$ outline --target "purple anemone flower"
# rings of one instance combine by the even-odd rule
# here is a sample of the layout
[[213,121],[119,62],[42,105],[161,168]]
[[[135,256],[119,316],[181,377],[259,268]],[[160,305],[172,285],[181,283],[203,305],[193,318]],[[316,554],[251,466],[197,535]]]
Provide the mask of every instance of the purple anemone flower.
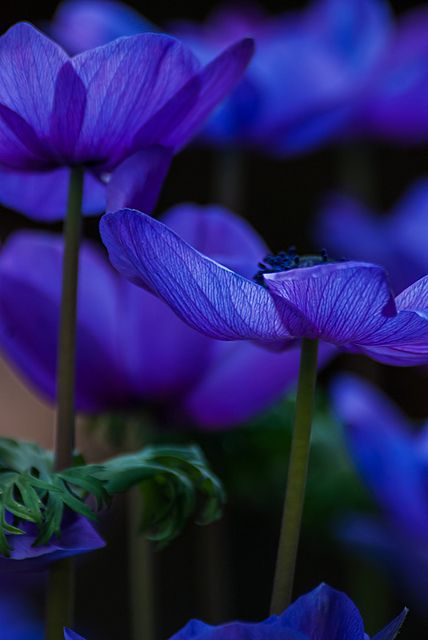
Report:
[[11,28],[0,40],[0,202],[39,220],[60,219],[64,214],[70,167],[81,166],[85,170],[84,213],[91,214],[105,210],[107,196],[107,208],[117,208],[118,201],[132,207],[134,197],[151,211],[173,155],[180,150],[200,127],[213,108],[229,93],[239,80],[252,54],[254,44],[247,39],[235,44],[203,67],[190,49],[176,39],[162,34],[143,34],[119,39],[71,58],[57,44],[28,24],[20,23]]
[[44,634],[41,608],[42,582],[39,574],[31,575],[20,576],[3,576],[0,580],[0,627],[4,640],[43,640]]
[[358,515],[350,515],[339,524],[339,534],[343,540],[358,548],[376,562],[384,565],[391,571],[399,588],[405,590],[414,603],[426,608],[427,601],[428,579],[428,423],[422,429],[417,429],[388,398],[373,386],[354,376],[346,375],[336,379],[332,387],[332,400],[336,413],[345,426],[349,450],[359,472],[381,511],[381,517]]
[[315,240],[335,255],[343,255],[350,259],[362,260],[381,264],[389,273],[395,290],[400,291],[416,280],[428,273],[428,255],[426,249],[426,239],[428,232],[428,180],[420,180],[412,186],[388,215],[378,216],[350,197],[342,195],[333,195],[327,198],[318,217],[315,229]]
[[[314,590],[299,598],[280,615],[274,615],[259,623],[233,622],[217,626],[210,625],[198,620],[191,620],[182,629],[172,636],[170,640],[229,640],[242,637],[251,640],[370,640],[368,635],[364,632],[364,623],[358,610],[352,601],[343,593],[332,588],[325,584],[321,584]],[[371,640],[395,640],[407,614],[406,608],[388,626],[373,636]],[[65,640],[84,640],[81,636],[66,630]]]
[[319,257],[308,256],[300,258],[292,251],[265,258],[261,271],[251,280],[199,252],[163,223],[137,211],[127,209],[103,216],[100,225],[101,234],[113,264],[124,276],[162,299],[189,325],[211,337],[223,340],[250,340],[272,348],[287,347],[302,338],[317,339],[349,352],[364,354],[381,362],[404,366],[428,363],[428,277],[423,278],[394,298],[384,268],[373,264],[360,262],[330,262],[325,254]]
[[[159,405],[177,420],[184,420],[208,429],[227,427],[243,422],[266,409],[296,382],[299,363],[298,349],[292,349],[284,353],[268,351],[250,343],[225,343],[210,339],[184,324],[164,303],[133,285],[115,271],[101,251],[89,244],[83,244],[81,251],[78,303],[78,328],[76,400],[78,411],[94,412],[133,407],[145,404]],[[0,348],[4,354],[36,389],[53,402],[55,398],[55,376],[63,244],[61,237],[35,232],[20,232],[10,238],[0,254]],[[200,250],[249,278],[268,249],[246,222],[224,209],[186,204],[174,208],[164,216],[164,221]],[[320,362],[325,362],[332,354],[332,349],[324,348]]]
[[[237,144],[261,148],[266,152],[280,155],[302,151],[319,145],[338,135],[345,128],[353,113],[355,101],[371,77],[389,40],[390,18],[387,4],[382,0],[315,0],[301,13],[288,13],[273,17],[255,4],[218,7],[208,18],[204,25],[180,21],[171,25],[171,31],[188,44],[202,62],[208,63],[225,47],[249,36],[256,39],[256,53],[244,79],[210,119],[203,135],[205,140],[218,145]],[[68,0],[59,7],[50,31],[69,51],[78,51],[107,42],[114,36],[135,34],[136,30],[147,31],[146,19],[139,16],[126,5],[108,0]]]
[[417,143],[426,142],[428,138],[428,43],[427,39],[428,21],[428,11],[426,7],[419,7],[405,13],[399,20],[391,42],[384,52],[372,81],[360,99],[361,106],[356,111],[356,121],[353,125],[361,132],[406,143]]
[[64,517],[60,538],[54,536],[46,545],[34,545],[38,535],[37,526],[30,523],[20,523],[20,527],[26,532],[22,535],[9,536],[9,543],[11,547],[11,557],[0,557],[0,573],[31,572],[43,570],[52,562],[65,558],[96,550],[105,546],[104,542],[86,518],[68,512]]
[[223,47],[246,35],[255,38],[256,52],[243,81],[231,96],[225,101],[211,118],[203,133],[206,139],[215,144],[241,144],[259,147],[270,153],[281,155],[299,152],[315,147],[340,135],[351,117],[355,101],[371,77],[389,39],[390,19],[388,8],[384,0],[315,0],[303,11],[273,17],[254,7],[242,8],[225,6],[215,10],[203,26],[184,22],[176,25],[174,32],[191,46],[200,59],[209,60]]

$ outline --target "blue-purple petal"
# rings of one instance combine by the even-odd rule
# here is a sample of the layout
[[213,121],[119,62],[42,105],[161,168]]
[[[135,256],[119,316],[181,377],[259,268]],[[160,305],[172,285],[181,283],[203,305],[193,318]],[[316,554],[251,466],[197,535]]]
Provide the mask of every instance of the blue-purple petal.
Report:
[[397,617],[393,620],[382,630],[373,636],[372,640],[395,640],[406,618],[409,610],[405,608]]
[[[206,429],[217,430],[231,427],[243,423],[264,411],[281,397],[296,384],[299,369],[300,349],[295,348],[282,352],[269,351],[251,343],[243,342],[218,342],[215,346],[207,373],[184,398],[183,408],[186,414],[191,416],[193,423]],[[335,350],[327,344],[321,344],[319,356],[319,366],[323,365],[334,355]]]
[[172,150],[157,145],[136,153],[124,160],[114,171],[108,183],[107,190],[107,211],[114,211],[125,207],[136,208],[149,212],[154,209],[164,181],[171,163],[173,154]]
[[[45,142],[49,137],[51,112],[55,101],[55,90],[57,77],[62,67],[69,58],[60,47],[27,23],[19,23],[11,28],[7,33],[0,38],[0,103],[3,107],[0,111],[0,164],[10,168],[46,168],[51,153]],[[21,120],[23,126],[18,125]]]
[[285,325],[289,333],[297,337],[319,338],[340,346],[355,342],[364,342],[374,333],[383,327],[388,316],[396,315],[395,304],[385,271],[380,267],[366,263],[342,262],[321,265],[265,275],[264,279],[269,290],[277,301]]
[[[66,211],[70,174],[70,168],[59,168],[45,172],[15,172],[0,170],[0,203],[7,207],[23,213],[29,218],[45,222],[51,222],[63,219]],[[105,211],[105,186],[88,171],[85,175],[83,203],[83,215],[96,215]]]
[[211,337],[228,340],[243,339],[261,340],[265,342],[278,342],[290,340],[290,336],[284,328],[273,300],[267,290],[199,253],[163,224],[139,212],[131,210],[124,210],[104,216],[100,224],[102,238],[109,251],[110,260],[120,273],[135,283],[155,293],[169,305],[189,325]]
[[360,613],[352,601],[343,593],[332,588],[322,583],[319,587],[299,598],[280,616],[281,624],[286,627],[301,631],[306,637],[317,640],[364,640],[364,626]]
[[104,547],[105,543],[90,523],[85,518],[71,514],[68,519],[64,518],[60,538],[54,536],[47,544],[35,546],[38,533],[36,526],[31,524],[22,525],[26,532],[22,535],[9,537],[9,543],[11,547],[11,558],[0,557],[0,573],[36,571],[45,569],[51,562],[96,550]]
[[173,38],[160,34],[142,34],[126,38],[121,38],[102,47],[80,54],[73,59],[73,66],[84,84],[87,94],[87,106],[74,157],[75,162],[92,160],[105,168],[112,168],[122,160],[142,148],[134,143],[139,130],[199,71],[200,65],[189,49]]
[[69,629],[64,629],[64,640],[85,640],[84,638],[75,632]]
[[268,252],[268,248],[262,239],[246,220],[238,216],[220,205],[208,205],[204,206],[185,203],[173,207],[162,218],[162,222],[172,229],[184,240],[190,245],[194,247],[201,253],[244,276],[250,278],[254,275],[258,268],[258,264]]

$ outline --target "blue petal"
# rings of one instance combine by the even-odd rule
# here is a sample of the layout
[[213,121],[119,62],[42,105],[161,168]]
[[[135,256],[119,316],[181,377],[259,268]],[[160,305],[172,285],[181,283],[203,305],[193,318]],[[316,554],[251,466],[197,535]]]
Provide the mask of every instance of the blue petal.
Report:
[[372,264],[355,262],[340,262],[320,265],[264,275],[267,287],[278,301],[278,308],[282,311],[284,323],[290,333],[298,337],[320,338],[341,347],[350,343],[365,343],[369,337],[383,327],[388,316],[396,316],[395,304],[385,271],[380,267]]
[[[7,207],[23,213],[29,218],[44,222],[51,222],[63,219],[66,211],[70,176],[70,168],[60,168],[46,172],[22,172],[0,171],[0,203]],[[83,214],[88,215],[96,215],[105,211],[105,186],[89,173],[85,173],[85,178],[83,204]]]
[[395,640],[405,620],[409,610],[405,608],[396,618],[381,631],[376,634],[371,640]]
[[[299,368],[300,350],[294,348],[280,353],[268,350],[248,342],[216,342],[207,372],[187,395],[184,400],[184,411],[191,417],[196,425],[201,425],[206,429],[219,430],[241,424],[259,414],[277,401],[296,384]],[[318,361],[320,367],[330,360],[336,352],[330,345],[321,344]]]
[[[334,388],[333,399],[336,411],[345,423],[347,439],[352,457],[366,483],[374,494],[380,507],[398,527],[418,535],[428,535],[428,520],[426,510],[426,477],[424,460],[418,451],[417,439],[413,436],[409,425],[394,407],[376,389],[361,381],[349,377],[345,379],[341,378]],[[358,405],[366,405],[363,411],[358,410]]]
[[335,590],[325,584],[321,585],[309,593],[299,598],[280,616],[281,624],[286,627],[300,631],[312,640],[359,640],[364,640],[364,628],[362,619],[358,610],[351,600],[344,593]]
[[264,288],[199,253],[163,224],[137,211],[123,210],[113,214],[108,214],[101,219],[100,228],[103,242],[107,246],[112,263],[123,275],[135,283],[150,290],[170,305],[173,310],[192,327],[212,337],[225,340],[250,339],[271,342],[288,341],[291,337],[282,325],[281,319],[271,296]]
[[69,629],[64,629],[64,640],[86,640],[81,636],[79,635],[75,632]]
[[[51,115],[54,104],[57,77],[63,65],[68,61],[68,57],[61,48],[29,24],[19,22],[0,38],[0,102],[2,106],[0,113],[0,162],[5,166],[12,168],[45,168],[50,158],[49,151],[43,141],[49,140]],[[9,117],[6,122],[4,117],[6,113],[2,109],[6,109],[9,116],[16,114],[15,120]],[[18,126],[18,120],[25,126]],[[34,145],[38,140],[38,150]]]
[[125,160],[115,169],[108,184],[107,191],[107,211],[114,211],[126,207],[139,209],[150,212],[154,209],[162,186],[172,160],[172,150],[157,145],[136,153]]

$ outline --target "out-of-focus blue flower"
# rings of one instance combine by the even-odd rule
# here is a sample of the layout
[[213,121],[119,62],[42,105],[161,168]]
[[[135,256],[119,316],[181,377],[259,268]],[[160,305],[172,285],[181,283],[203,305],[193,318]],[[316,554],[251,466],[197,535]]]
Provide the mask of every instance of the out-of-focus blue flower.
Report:
[[79,635],[75,632],[69,629],[64,629],[64,640],[86,640],[81,636]]
[[251,340],[268,346],[287,347],[302,338],[317,339],[353,353],[361,353],[381,362],[396,365],[409,366],[428,362],[428,276],[419,280],[394,299],[386,273],[382,267],[364,262],[330,262],[326,255],[298,257],[294,251],[266,257],[261,270],[252,280],[201,254],[164,224],[140,212],[128,209],[105,215],[100,222],[101,234],[114,266],[127,278],[161,298],[190,326],[214,338],[225,340]]
[[339,135],[352,115],[355,101],[368,82],[389,39],[390,18],[387,6],[382,0],[315,0],[303,11],[272,17],[253,7],[231,8],[226,6],[215,10],[204,25],[182,22],[175,26],[175,32],[189,44],[201,60],[209,60],[223,47],[246,35],[254,36],[256,43],[256,53],[241,84],[213,115],[204,131],[205,137],[211,142],[219,144],[241,144],[261,147],[267,152],[281,155],[298,152],[317,146]]
[[59,4],[51,23],[48,27],[48,31],[52,38],[59,43],[72,55],[103,45],[122,36],[129,36],[141,33],[159,31],[155,26],[126,4],[113,0],[67,0]]
[[361,108],[356,110],[357,116],[354,126],[362,132],[408,143],[426,142],[428,135],[428,12],[427,7],[417,7],[400,17],[390,44],[385,50],[371,84],[361,97]]
[[[199,59],[206,64],[224,48],[247,36],[256,38],[256,53],[243,81],[212,117],[204,131],[204,138],[212,143],[222,145],[236,144],[261,148],[266,152],[280,155],[298,152],[317,146],[340,134],[352,119],[355,103],[374,72],[389,40],[390,18],[387,4],[382,0],[315,0],[303,11],[273,17],[255,4],[232,7],[228,5],[215,9],[203,25],[182,21],[171,24],[171,30],[189,44]],[[99,0],[70,0],[60,5],[50,30],[68,50],[77,51],[109,41],[113,36],[134,34],[138,30],[145,31],[149,28],[144,18],[135,14],[127,5]]]
[[46,545],[35,545],[39,533],[36,525],[21,521],[20,526],[26,533],[22,535],[7,536],[11,549],[10,557],[0,557],[0,573],[30,572],[43,570],[52,562],[65,558],[96,550],[106,545],[88,520],[81,516],[77,516],[72,513],[66,513],[61,528],[61,537],[53,536]]
[[373,561],[387,565],[398,579],[397,583],[408,592],[415,602],[427,606],[428,574],[428,425],[418,431],[392,402],[378,390],[367,382],[349,375],[337,378],[332,387],[333,406],[345,426],[350,453],[361,475],[374,497],[383,517],[352,515],[344,519],[340,526],[340,534],[342,538],[372,556]]
[[105,210],[106,189],[112,209],[125,198],[127,206],[134,206],[134,196],[147,211],[152,209],[174,153],[183,147],[199,128],[213,109],[237,84],[252,54],[253,44],[248,38],[234,45],[203,67],[190,49],[176,39],[162,34],[143,34],[117,39],[111,43],[70,58],[61,47],[28,24],[20,22],[0,38],[0,202],[39,220],[59,219],[64,215],[70,167],[81,166],[85,171],[84,211],[88,214]]
[[[280,615],[274,615],[259,623],[232,622],[217,626],[210,625],[198,620],[192,620],[173,636],[170,640],[232,640],[236,638],[246,638],[246,640],[370,640],[368,635],[364,633],[364,623],[358,610],[351,600],[342,592],[335,590],[324,583],[314,590],[299,598]],[[373,640],[394,640],[408,614],[405,608],[402,613],[381,631],[371,638]],[[66,629],[65,640],[84,640],[82,637]]]
[[335,255],[343,255],[347,258],[378,263],[385,267],[390,275],[394,287],[398,292],[428,273],[428,254],[426,248],[426,240],[428,233],[428,180],[421,180],[411,187],[389,215],[378,216],[350,197],[342,195],[334,195],[327,198],[318,217],[315,229],[315,240]]
[[[243,422],[264,410],[294,384],[297,378],[299,355],[295,348],[281,354],[249,343],[225,343],[207,338],[178,319],[164,303],[120,277],[99,249],[84,243],[81,252],[78,303],[78,331],[76,399],[78,410],[92,412],[155,403],[174,412],[176,420],[185,419],[206,428],[221,428]],[[32,232],[21,232],[9,238],[0,255],[0,349],[38,391],[51,400],[55,400],[57,342],[61,287],[62,239],[57,236]],[[268,248],[245,221],[219,207],[201,207],[188,204],[175,207],[164,218],[165,222],[202,251],[245,276],[251,277]],[[320,354],[324,363],[331,351],[327,348]]]
[[43,640],[44,635],[41,606],[43,580],[40,579],[40,574],[26,574],[24,575],[0,575],[0,628],[2,636],[5,640]]

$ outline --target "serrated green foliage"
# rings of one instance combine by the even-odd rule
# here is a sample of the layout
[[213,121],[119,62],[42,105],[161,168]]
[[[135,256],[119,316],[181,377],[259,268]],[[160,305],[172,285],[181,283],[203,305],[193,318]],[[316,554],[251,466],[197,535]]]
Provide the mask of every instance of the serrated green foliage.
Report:
[[[112,494],[124,491],[137,484],[141,486],[144,502],[142,530],[147,531],[150,538],[164,544],[177,536],[191,515],[197,513],[195,520],[198,524],[207,524],[220,517],[224,496],[223,488],[219,480],[210,470],[202,452],[197,446],[157,446],[147,447],[137,453],[117,457],[107,462],[98,477],[104,480],[107,491]],[[200,500],[204,500],[200,509]]]
[[23,523],[30,523],[37,527],[36,545],[46,544],[54,535],[60,535],[64,510],[68,509],[88,518],[95,519],[97,511],[108,506],[114,494],[126,491],[136,485],[140,486],[144,499],[144,511],[141,529],[148,532],[150,538],[164,544],[176,537],[192,514],[197,512],[196,523],[206,524],[219,517],[224,497],[222,486],[218,479],[210,470],[200,448],[193,446],[168,446],[148,447],[136,453],[119,456],[100,464],[84,465],[80,456],[75,459],[76,466],[59,472],[53,472],[51,454],[36,445],[0,438],[0,554],[7,556],[11,553],[8,541],[9,536],[24,534]]

